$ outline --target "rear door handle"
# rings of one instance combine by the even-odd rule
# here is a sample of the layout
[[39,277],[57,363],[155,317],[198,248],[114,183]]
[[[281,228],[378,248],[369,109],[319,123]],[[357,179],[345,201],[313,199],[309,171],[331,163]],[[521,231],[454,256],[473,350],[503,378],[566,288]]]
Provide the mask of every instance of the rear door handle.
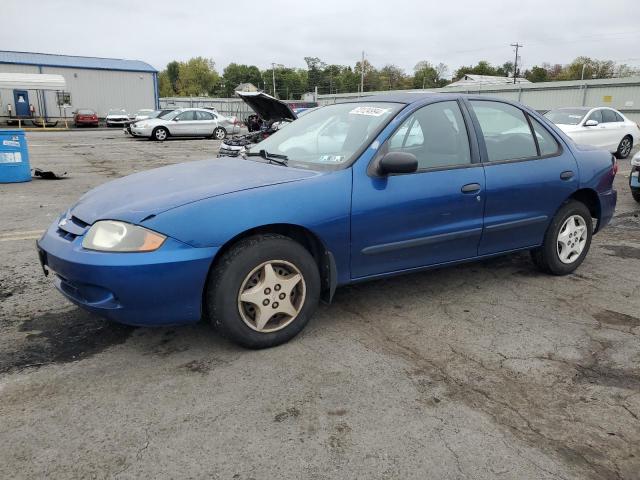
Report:
[[464,185],[461,189],[461,192],[467,194],[476,193],[480,191],[481,187],[482,186],[478,183],[472,183]]
[[565,171],[560,174],[560,178],[563,180],[569,180],[574,177],[574,172],[572,171]]

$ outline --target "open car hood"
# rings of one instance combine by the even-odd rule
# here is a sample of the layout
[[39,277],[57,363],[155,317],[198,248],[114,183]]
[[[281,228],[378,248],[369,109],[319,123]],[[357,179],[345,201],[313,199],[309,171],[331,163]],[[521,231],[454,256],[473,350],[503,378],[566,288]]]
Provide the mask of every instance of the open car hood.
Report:
[[237,95],[254,111],[264,120],[268,122],[287,120],[292,121],[298,118],[287,104],[269,95],[262,92],[237,92]]

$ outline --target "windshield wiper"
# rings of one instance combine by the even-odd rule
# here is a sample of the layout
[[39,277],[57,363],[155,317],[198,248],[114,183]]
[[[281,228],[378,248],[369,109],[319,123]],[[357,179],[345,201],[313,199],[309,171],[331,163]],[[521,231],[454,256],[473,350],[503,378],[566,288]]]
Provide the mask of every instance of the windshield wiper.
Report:
[[283,166],[288,166],[288,156],[284,155],[270,153],[263,149],[258,152],[250,152],[246,153],[246,156],[259,156],[271,163]]

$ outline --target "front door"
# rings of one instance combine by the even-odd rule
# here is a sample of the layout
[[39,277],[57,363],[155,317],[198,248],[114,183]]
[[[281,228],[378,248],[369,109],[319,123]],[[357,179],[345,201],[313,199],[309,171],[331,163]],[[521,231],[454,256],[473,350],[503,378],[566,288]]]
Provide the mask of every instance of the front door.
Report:
[[172,121],[168,125],[171,135],[178,136],[197,136],[198,127],[199,123],[196,119],[196,111],[192,110],[188,110],[181,113]]
[[21,116],[26,117],[30,116],[29,102],[28,93],[26,90],[14,90],[14,94],[15,112],[16,116]]
[[540,245],[547,228],[557,209],[578,187],[578,171],[576,161],[568,150],[562,148],[560,142],[543,124],[527,113],[513,105],[497,101],[470,100],[471,111],[475,117],[477,133],[485,163],[484,168],[486,178],[484,230],[478,251],[479,255],[493,254]]
[[380,155],[390,151],[401,151],[414,154],[418,160],[418,171],[414,173],[382,177],[366,173],[360,164],[354,168],[352,207],[351,275],[353,279],[400,271],[475,257],[482,232],[485,182],[483,168],[480,163],[474,134],[470,143],[467,126],[463,113],[457,101],[443,101],[429,104],[415,111],[405,120],[380,149]]

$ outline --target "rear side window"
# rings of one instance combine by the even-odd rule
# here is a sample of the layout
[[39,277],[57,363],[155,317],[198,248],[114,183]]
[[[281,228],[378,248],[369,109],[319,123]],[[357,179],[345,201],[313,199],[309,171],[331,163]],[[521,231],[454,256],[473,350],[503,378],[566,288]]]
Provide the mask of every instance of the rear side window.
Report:
[[490,162],[536,157],[538,155],[535,142],[528,123],[523,111],[511,105],[499,102],[485,101],[470,101],[481,128],[487,150],[488,158]]
[[622,116],[619,113],[615,112],[614,112],[616,119],[617,122],[624,122],[624,120]]
[[594,120],[598,122],[598,123],[602,123],[603,122],[602,115],[602,111],[600,110],[594,110],[590,115],[587,120]]
[[603,122],[606,123],[610,123],[617,122],[616,114],[613,110],[603,109],[602,112]]
[[196,112],[197,118],[197,120],[213,120],[214,118],[212,114],[207,112],[199,111]]
[[389,151],[403,151],[414,154],[418,161],[419,170],[441,167],[471,164],[471,158],[467,130],[458,104],[453,100],[431,104],[421,108],[408,117],[389,140]]
[[533,128],[540,151],[541,156],[552,155],[557,154],[560,148],[557,142],[553,136],[549,133],[547,129],[542,126],[536,119],[529,117]]

